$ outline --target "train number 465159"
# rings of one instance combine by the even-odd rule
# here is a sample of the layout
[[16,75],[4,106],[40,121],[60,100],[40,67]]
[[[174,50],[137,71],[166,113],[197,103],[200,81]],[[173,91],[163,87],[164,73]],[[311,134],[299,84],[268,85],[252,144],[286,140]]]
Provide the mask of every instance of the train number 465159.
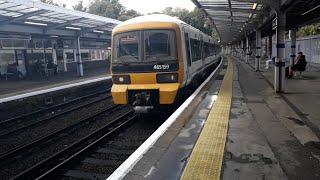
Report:
[[164,64],[166,65],[154,65],[153,68],[154,69],[160,70],[165,69],[169,69],[170,68],[169,64]]

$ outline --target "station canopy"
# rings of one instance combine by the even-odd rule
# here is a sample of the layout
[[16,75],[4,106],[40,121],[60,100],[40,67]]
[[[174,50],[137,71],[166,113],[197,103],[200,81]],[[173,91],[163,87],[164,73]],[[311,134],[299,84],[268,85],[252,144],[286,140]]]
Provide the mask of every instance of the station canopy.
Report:
[[111,30],[118,24],[122,22],[121,21],[78,11],[66,9],[62,7],[47,4],[36,1],[24,0],[0,0],[0,31],[3,37],[3,33],[20,33],[44,35],[53,37],[58,36],[80,36],[90,38],[95,38],[110,39]]
[[247,29],[254,29],[261,20],[262,22],[262,16],[267,14],[265,10],[268,6],[251,2],[246,2],[246,0],[237,0],[239,1],[233,0],[192,0],[195,5],[199,8],[204,10],[208,16],[212,19],[220,36],[220,42],[229,42],[233,41],[237,39],[244,34]]

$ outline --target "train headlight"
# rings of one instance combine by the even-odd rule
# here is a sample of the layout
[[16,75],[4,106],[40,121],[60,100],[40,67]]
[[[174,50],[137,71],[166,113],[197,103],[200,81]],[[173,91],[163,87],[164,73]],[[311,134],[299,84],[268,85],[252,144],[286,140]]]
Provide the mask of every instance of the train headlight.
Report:
[[112,78],[114,84],[130,84],[131,82],[130,76],[128,75],[113,75]]
[[167,73],[165,74],[157,74],[157,82],[160,83],[174,83],[178,82],[178,73]]

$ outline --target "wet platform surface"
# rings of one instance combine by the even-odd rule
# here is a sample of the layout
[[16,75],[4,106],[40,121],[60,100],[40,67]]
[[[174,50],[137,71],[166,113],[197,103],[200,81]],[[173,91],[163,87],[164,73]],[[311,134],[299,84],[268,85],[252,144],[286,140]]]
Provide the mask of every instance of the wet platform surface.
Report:
[[[286,94],[275,94],[271,82],[273,69],[262,72],[255,72],[251,65],[246,64],[239,59],[230,56],[233,63],[232,100],[230,111],[228,131],[221,169],[221,179],[243,179],[247,180],[254,179],[320,179],[320,149],[317,123],[320,121],[315,118],[318,111],[316,100],[294,101],[302,94],[307,92],[316,99],[319,87],[316,76],[313,81],[305,79],[295,79],[288,81],[287,85],[296,91]],[[210,87],[203,90],[200,100],[192,110],[188,109],[189,114],[177,120],[168,130],[126,175],[123,179],[180,179],[201,132],[215,101],[215,96],[219,96],[222,80],[226,71],[226,57],[223,65],[218,72],[218,76],[212,78]],[[313,71],[303,73],[304,77],[314,74],[320,77],[315,66]],[[297,88],[295,83],[304,80],[309,82],[300,82],[305,85]],[[314,108],[309,109],[310,105]]]
[[0,99],[32,92],[39,91],[46,89],[55,88],[55,87],[64,86],[70,84],[77,83],[94,79],[102,78],[110,76],[109,75],[109,69],[102,69],[101,67],[101,69],[86,71],[83,77],[78,77],[76,73],[76,72],[61,73],[61,74],[35,78],[31,78],[24,80],[12,80],[8,79],[7,81],[3,80],[0,81],[1,84],[0,89]]

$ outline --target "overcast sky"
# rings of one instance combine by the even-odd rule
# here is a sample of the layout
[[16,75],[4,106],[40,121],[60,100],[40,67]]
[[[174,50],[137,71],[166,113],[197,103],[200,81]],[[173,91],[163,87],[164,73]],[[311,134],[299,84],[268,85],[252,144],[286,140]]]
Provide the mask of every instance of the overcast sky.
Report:
[[[156,12],[154,11],[160,12],[166,7],[178,7],[185,8],[189,10],[193,10],[195,6],[192,2],[191,0],[120,0],[121,4],[127,8],[128,9],[133,9],[143,14],[146,14],[152,12]],[[67,8],[73,8],[71,7],[79,1],[77,0],[55,0],[58,2],[62,2],[67,4]],[[85,5],[88,5],[91,0],[84,0]]]

